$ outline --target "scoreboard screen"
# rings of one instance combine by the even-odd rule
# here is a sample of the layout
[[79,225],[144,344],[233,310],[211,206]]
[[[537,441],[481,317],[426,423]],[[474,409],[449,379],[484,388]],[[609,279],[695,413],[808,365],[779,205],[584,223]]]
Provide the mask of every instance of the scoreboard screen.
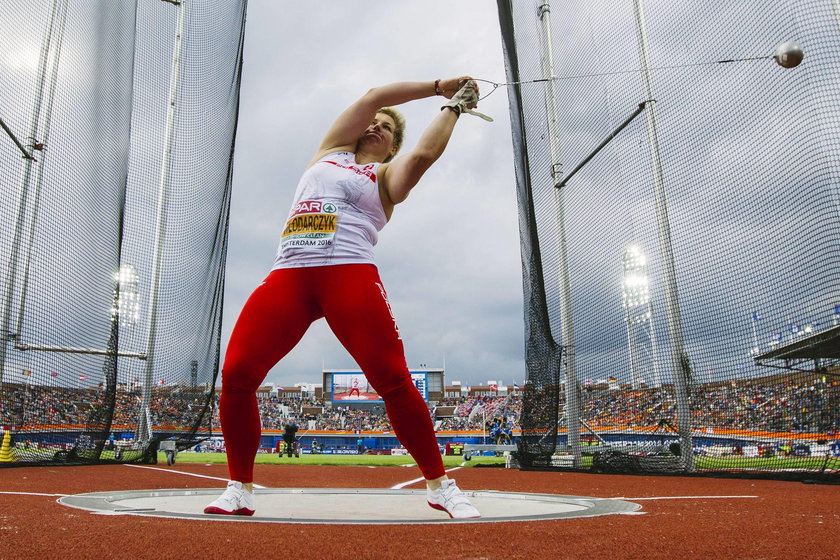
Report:
[[[332,372],[331,400],[336,403],[347,402],[383,402],[381,397],[369,383],[365,375],[360,372]],[[428,400],[428,372],[410,372],[412,382],[426,401]]]

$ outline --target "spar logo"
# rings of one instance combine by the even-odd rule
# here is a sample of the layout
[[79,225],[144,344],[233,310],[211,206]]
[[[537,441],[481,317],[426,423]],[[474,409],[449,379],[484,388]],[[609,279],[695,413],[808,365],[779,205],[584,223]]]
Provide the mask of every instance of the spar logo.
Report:
[[300,201],[293,209],[291,216],[293,217],[298,215],[305,214],[323,213],[334,214],[337,212],[337,208],[333,203],[314,200]]

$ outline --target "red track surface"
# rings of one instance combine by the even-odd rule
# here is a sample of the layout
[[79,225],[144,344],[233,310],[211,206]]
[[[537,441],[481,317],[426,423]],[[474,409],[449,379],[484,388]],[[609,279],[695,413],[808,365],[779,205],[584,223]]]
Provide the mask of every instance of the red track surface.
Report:
[[[465,468],[451,474],[464,489],[550,493],[585,496],[637,498],[645,515],[618,515],[551,521],[438,525],[315,525],[211,522],[132,516],[103,516],[59,505],[54,497],[34,494],[64,494],[141,489],[224,487],[224,482],[177,474],[181,472],[224,478],[228,474],[225,465],[177,464],[172,467],[139,468],[126,466],[0,468],[0,559],[162,559],[267,558],[360,559],[417,558],[444,559],[745,559],[824,560],[840,558],[840,485],[816,485],[781,481],[533,472],[492,468]],[[417,469],[393,467],[337,467],[256,465],[256,482],[267,487],[386,488],[419,476]],[[707,496],[757,496],[753,498],[712,499]],[[693,497],[689,499],[660,499],[666,497]]]

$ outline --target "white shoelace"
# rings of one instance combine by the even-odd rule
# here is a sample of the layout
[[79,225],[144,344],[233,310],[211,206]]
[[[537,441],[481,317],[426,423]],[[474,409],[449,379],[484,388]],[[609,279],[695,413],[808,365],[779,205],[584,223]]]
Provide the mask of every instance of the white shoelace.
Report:
[[238,489],[230,487],[215,501],[220,505],[231,506],[223,509],[233,510],[238,509],[240,500],[240,492]]
[[441,487],[441,493],[444,503],[447,507],[454,507],[463,504],[469,504],[469,500],[466,497],[455,484],[451,484],[445,487]]

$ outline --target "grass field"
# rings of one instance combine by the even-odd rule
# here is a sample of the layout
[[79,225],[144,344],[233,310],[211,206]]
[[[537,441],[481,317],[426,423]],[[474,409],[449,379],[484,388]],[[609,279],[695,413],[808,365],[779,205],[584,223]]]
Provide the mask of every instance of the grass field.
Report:
[[[833,471],[840,470],[840,459],[791,457],[749,458],[737,457],[697,457],[695,464],[699,470],[759,470],[763,471],[804,469],[816,471],[826,470]],[[255,463],[260,464],[333,465],[375,466],[415,466],[413,459],[406,455],[314,455],[304,454],[299,457],[280,457],[275,453],[270,454],[257,454]],[[443,456],[444,465],[448,468],[459,466],[469,467],[494,465],[504,467],[505,457],[473,456],[468,462],[461,456]],[[176,462],[189,463],[225,463],[228,457],[223,453],[205,453],[179,452],[176,457]],[[592,456],[584,455],[582,468],[591,468]],[[158,454],[158,463],[166,464],[166,456],[162,452]]]
[[[303,454],[299,457],[281,457],[275,453],[269,454],[257,454],[255,464],[264,464],[325,465],[383,466],[412,466],[416,464],[409,455],[351,455]],[[505,462],[505,457],[473,456],[470,461],[464,461],[463,456],[443,456],[444,466],[448,468],[458,466],[497,465],[503,466]],[[225,463],[227,459],[226,453],[207,453],[181,452],[176,455],[176,463]],[[162,452],[158,452],[158,463],[166,464],[166,455]]]
[[836,458],[812,457],[769,457],[765,458],[759,457],[752,458],[736,457],[697,457],[696,462],[697,468],[714,470],[727,469],[772,470],[784,470],[805,469],[818,471],[823,469],[830,470],[840,470],[840,459]]

